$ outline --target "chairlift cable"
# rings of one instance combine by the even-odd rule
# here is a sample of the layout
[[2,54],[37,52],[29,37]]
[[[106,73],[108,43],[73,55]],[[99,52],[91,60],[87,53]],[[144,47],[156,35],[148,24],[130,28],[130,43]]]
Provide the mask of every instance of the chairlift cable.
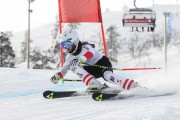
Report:
[[136,4],[136,0],[134,0],[134,7],[137,8]]

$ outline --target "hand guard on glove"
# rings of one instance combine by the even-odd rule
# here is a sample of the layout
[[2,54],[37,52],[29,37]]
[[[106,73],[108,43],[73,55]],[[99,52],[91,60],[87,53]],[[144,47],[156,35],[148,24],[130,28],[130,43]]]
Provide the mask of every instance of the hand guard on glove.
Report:
[[60,79],[63,79],[63,76],[61,72],[55,74],[50,78],[52,79],[50,79],[52,83],[57,84]]

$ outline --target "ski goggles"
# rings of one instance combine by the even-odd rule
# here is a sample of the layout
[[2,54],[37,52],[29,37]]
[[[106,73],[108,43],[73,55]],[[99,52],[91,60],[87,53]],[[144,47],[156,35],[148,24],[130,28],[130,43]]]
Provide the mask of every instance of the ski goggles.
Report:
[[70,41],[63,41],[62,43],[61,41],[61,46],[65,49],[69,48],[74,44]]

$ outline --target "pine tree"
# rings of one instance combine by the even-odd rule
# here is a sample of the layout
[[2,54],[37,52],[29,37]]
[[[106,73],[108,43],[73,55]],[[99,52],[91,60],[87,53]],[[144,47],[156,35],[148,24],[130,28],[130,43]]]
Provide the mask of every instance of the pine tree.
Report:
[[25,33],[25,39],[21,44],[21,50],[22,58],[22,62],[25,62],[26,61],[27,53],[27,39],[28,41],[27,36],[27,30]]
[[43,69],[42,60],[42,54],[39,48],[35,48],[34,50],[33,48],[32,54],[30,56],[30,60],[32,64],[34,70],[35,69]]
[[141,58],[142,56],[146,56],[149,57],[148,49],[149,50],[151,46],[151,44],[147,39],[149,38],[142,38],[138,35],[140,34],[134,34],[134,36],[131,36],[131,37],[128,42],[128,50],[130,54],[133,59],[138,59],[139,63],[141,62]]
[[42,62],[44,66],[45,69],[53,69],[53,67],[51,67],[51,63],[52,64],[56,63],[56,60],[54,58],[54,54],[51,49],[46,50],[48,51],[44,51],[43,56]]
[[52,48],[54,53],[52,54],[54,54],[53,58],[54,58],[57,64],[56,67],[57,65],[57,69],[58,68],[60,60],[60,26],[58,18],[58,16],[56,16],[56,19],[53,30],[52,29],[53,43],[53,47]]
[[[27,51],[28,53],[27,49],[28,35],[27,30],[25,33],[24,40],[25,41],[21,42],[21,55],[22,59],[21,62],[25,62],[27,58]],[[30,43],[30,44],[34,42],[33,41],[31,38]],[[33,51],[30,51],[30,55],[31,53]],[[31,50],[31,49],[30,48],[30,50]]]
[[[22,42],[21,45],[21,50],[22,58],[22,62],[25,62],[26,61],[27,53],[27,39],[24,39],[26,40]],[[27,36],[27,35],[28,34],[24,35]]]
[[52,52],[53,51],[49,49],[46,51],[41,52],[43,51],[41,51],[37,48],[35,48],[32,53],[31,58],[31,60],[33,64],[33,69],[54,69],[51,67],[51,63],[52,64],[56,63],[55,59],[52,57],[54,57]]
[[60,27],[59,20],[58,21],[58,16],[56,16],[56,18],[54,19],[56,19],[53,30],[52,31],[53,40],[55,40],[56,41],[59,37],[60,29],[59,31]]
[[13,50],[11,45],[10,38],[12,35],[12,33],[7,33],[9,32],[5,33],[1,32],[0,37],[0,66],[3,67],[14,67],[15,65],[14,58],[15,60],[15,54]]
[[117,31],[117,27],[115,25],[111,25],[107,30],[106,33],[108,37],[107,39],[107,43],[106,46],[107,44],[108,55],[110,59],[111,60],[115,62],[117,62],[117,55],[118,57],[117,53],[119,52],[119,46],[120,48],[119,44],[120,46],[118,39],[118,38],[120,35]]
[[[102,41],[101,32],[98,31],[97,30],[93,36],[91,36],[91,42],[96,45],[97,45],[96,48],[96,50],[97,48],[100,53],[101,53],[105,52],[104,51],[102,44]],[[88,41],[87,39],[86,41]],[[84,40],[83,39],[83,41],[84,41]]]

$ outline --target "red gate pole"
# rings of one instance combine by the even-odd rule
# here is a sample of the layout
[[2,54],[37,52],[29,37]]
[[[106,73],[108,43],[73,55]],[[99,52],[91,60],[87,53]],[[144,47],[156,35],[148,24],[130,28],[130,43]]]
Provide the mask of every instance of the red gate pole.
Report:
[[[60,44],[60,66],[63,67],[64,62],[64,58],[63,49]],[[61,15],[59,15],[59,20],[60,26],[59,24],[60,31],[60,35],[62,32],[62,20]],[[61,13],[60,4],[60,0],[58,0],[59,10],[59,14]]]
[[106,47],[106,43],[105,39],[104,30],[102,22],[101,23],[101,27],[102,37],[104,49],[104,52],[105,56],[109,56],[107,54]]

